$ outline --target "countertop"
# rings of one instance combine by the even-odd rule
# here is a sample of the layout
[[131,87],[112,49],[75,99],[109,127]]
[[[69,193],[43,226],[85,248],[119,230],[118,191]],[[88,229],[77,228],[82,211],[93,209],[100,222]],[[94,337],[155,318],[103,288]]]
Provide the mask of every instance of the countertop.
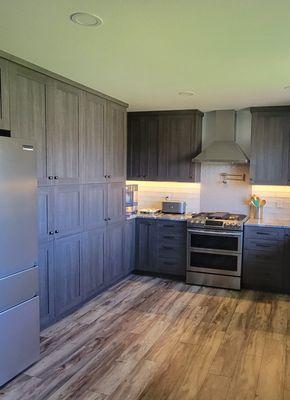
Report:
[[140,218],[162,220],[184,221],[186,221],[192,217],[192,214],[170,214],[166,213],[150,214],[136,213],[138,214],[136,214],[126,217],[126,220],[128,220],[136,218]]
[[290,228],[290,219],[272,218],[264,218],[260,220],[251,218],[244,224],[247,226],[266,227],[286,228]]

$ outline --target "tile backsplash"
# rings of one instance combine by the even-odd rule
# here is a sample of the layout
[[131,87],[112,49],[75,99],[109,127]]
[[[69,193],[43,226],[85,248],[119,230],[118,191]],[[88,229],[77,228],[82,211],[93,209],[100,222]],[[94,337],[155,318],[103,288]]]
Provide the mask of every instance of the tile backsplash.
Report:
[[267,201],[266,205],[264,209],[264,218],[275,218],[290,219],[290,186],[268,186],[252,185],[252,194],[255,194]]

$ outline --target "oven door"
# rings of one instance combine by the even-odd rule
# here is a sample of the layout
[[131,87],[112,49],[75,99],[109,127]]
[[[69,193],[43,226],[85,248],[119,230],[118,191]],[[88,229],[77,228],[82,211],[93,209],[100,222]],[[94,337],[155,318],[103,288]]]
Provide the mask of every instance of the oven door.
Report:
[[242,232],[226,232],[222,231],[202,230],[193,230],[188,230],[188,244],[189,248],[199,251],[199,250],[214,251],[230,253],[234,252],[237,253],[242,253]]
[[212,231],[190,230],[188,232],[188,251],[187,270],[190,271],[224,275],[241,276],[242,254],[242,232],[220,232]]

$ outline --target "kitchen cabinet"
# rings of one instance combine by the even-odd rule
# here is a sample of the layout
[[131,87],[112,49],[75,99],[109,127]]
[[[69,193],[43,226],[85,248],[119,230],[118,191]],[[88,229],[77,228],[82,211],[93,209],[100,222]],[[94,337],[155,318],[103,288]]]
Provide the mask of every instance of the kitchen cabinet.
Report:
[[52,241],[47,243],[42,243],[39,248],[38,260],[39,274],[39,287],[40,309],[40,323],[42,328],[46,326],[54,317],[54,279],[53,281],[54,274],[53,249],[53,245]]
[[84,186],[84,218],[85,230],[89,230],[94,229],[99,227],[103,227],[106,225],[107,213],[108,189],[108,184],[104,183],[100,183],[96,184],[89,184]]
[[284,292],[283,273],[284,234],[284,229],[275,228],[251,227],[244,226],[244,247],[243,260],[242,281],[245,288],[262,290],[266,290]]
[[114,223],[120,221],[124,221],[125,217],[125,187],[124,183],[120,182],[115,182],[113,183],[109,183],[108,186],[108,207],[107,216],[109,223]]
[[40,243],[52,240],[54,236],[54,217],[53,219],[54,211],[54,187],[39,187],[38,190],[38,236]]
[[81,283],[82,269],[82,234],[72,236],[58,239],[54,242],[54,277],[55,297],[54,301],[55,305],[55,313],[56,317],[63,315],[67,312],[72,309],[80,303],[82,299]]
[[106,249],[106,243],[107,237],[106,232],[106,228],[100,227],[101,228],[94,229],[84,233],[83,242],[83,263],[81,279],[82,279],[82,290],[83,300],[87,299],[91,297],[98,292],[105,284],[105,271]]
[[51,141],[51,154],[49,158],[50,163],[49,174],[53,179],[54,183],[63,184],[73,184],[80,183],[81,179],[81,172],[83,167],[82,134],[84,127],[84,93],[80,90],[72,86],[56,81],[49,86],[47,105],[47,125],[49,141]]
[[127,113],[125,108],[114,102],[107,102],[106,113],[106,125],[107,129],[106,136],[106,176],[109,181],[116,182],[124,182],[126,179],[126,150],[127,142],[126,138],[127,122]]
[[36,149],[37,167],[37,176],[39,185],[45,185],[49,183],[48,178],[49,174],[48,169],[52,167],[49,164],[49,157],[51,157],[51,144],[48,142],[46,120],[46,111],[47,91],[50,80],[45,76],[16,64],[11,64],[9,69],[10,89],[11,132],[11,136],[34,141]]
[[138,271],[142,271],[157,272],[156,258],[156,254],[157,248],[156,249],[157,230],[156,221],[152,219],[146,218],[141,218],[136,220],[136,268]]
[[124,232],[124,269],[126,273],[128,273],[132,272],[135,268],[135,219],[133,219],[125,221]]
[[9,64],[6,60],[2,59],[0,59],[0,129],[6,130],[10,131],[10,123],[9,102],[9,77],[8,72]]
[[55,238],[66,236],[81,232],[83,229],[83,185],[62,185],[55,187],[54,212],[54,232]]
[[85,106],[84,104],[85,113],[84,158],[84,181],[87,183],[101,183],[106,181],[106,146],[105,123],[105,119],[106,101],[103,99],[91,94],[86,93],[85,98]]
[[185,110],[181,111],[132,112],[128,114],[128,146],[127,179],[146,180],[157,180],[174,181],[197,182],[200,180],[200,163],[192,163],[192,158],[198,154],[201,150],[202,119],[203,114],[197,110]]
[[130,113],[128,117],[128,134],[127,157],[127,178],[135,180],[157,179],[158,165],[158,138],[159,120],[158,116],[155,116]]
[[284,244],[283,265],[283,285],[285,293],[290,293],[290,228],[286,228],[288,229],[285,229]]
[[124,221],[115,223],[109,224],[107,228],[107,252],[105,274],[105,281],[108,285],[116,281],[125,275],[123,262],[124,258]]
[[290,182],[289,167],[290,157],[289,159],[290,143],[289,139],[290,135],[290,107],[266,107],[262,108],[252,108],[252,135],[251,152],[250,167],[251,183],[256,184],[286,185]]

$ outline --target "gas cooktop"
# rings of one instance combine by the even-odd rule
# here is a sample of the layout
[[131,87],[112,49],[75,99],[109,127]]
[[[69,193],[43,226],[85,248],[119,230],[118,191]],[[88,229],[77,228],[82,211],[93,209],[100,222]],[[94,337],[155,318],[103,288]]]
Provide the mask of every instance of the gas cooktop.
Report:
[[197,214],[193,214],[191,219],[189,219],[187,223],[188,227],[192,227],[204,229],[210,228],[213,229],[238,230],[243,230],[243,224],[247,221],[248,217],[243,214],[235,214],[224,212],[202,212]]

